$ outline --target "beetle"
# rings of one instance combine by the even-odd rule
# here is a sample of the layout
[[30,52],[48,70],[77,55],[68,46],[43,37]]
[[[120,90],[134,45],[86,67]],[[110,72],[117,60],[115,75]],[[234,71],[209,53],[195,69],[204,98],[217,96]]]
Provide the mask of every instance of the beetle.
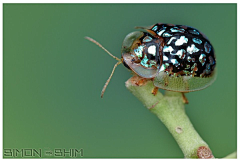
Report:
[[96,41],[89,37],[84,37],[87,39],[96,44],[118,61],[115,65],[109,78],[103,88],[101,95],[102,97],[116,67],[121,63],[136,74],[144,79],[152,79],[155,87],[153,94],[157,93],[158,88],[171,91],[182,92],[185,102],[187,103],[184,93],[200,90],[209,86],[216,80],[216,59],[214,50],[208,38],[201,32],[193,27],[182,25],[175,25],[171,24],[157,23],[150,27],[135,27],[140,31],[134,31],[126,36],[123,42],[121,51],[122,55],[120,59],[114,56]]

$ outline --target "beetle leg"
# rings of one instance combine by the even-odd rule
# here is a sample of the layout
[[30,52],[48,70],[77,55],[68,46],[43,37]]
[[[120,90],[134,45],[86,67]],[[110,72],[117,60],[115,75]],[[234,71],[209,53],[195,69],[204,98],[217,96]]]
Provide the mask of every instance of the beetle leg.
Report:
[[154,87],[152,91],[152,94],[155,96],[156,95],[158,91],[158,87]]
[[134,75],[134,76],[130,78],[131,84],[137,86],[143,86],[145,83],[146,85],[146,83],[148,79],[147,78],[143,78],[136,75]]
[[142,78],[138,80],[134,83],[138,86],[141,86],[145,84],[147,80],[146,78]]
[[188,104],[189,102],[186,96],[185,95],[183,91],[182,94],[183,103]]

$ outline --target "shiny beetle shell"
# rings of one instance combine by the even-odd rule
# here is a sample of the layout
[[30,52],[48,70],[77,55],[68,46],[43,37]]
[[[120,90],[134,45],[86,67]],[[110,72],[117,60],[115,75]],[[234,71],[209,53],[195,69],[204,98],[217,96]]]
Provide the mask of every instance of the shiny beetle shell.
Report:
[[206,36],[198,30],[188,26],[167,24],[156,24],[148,28],[140,28],[144,31],[136,31],[129,34],[124,39],[122,47],[122,56],[124,65],[133,71],[138,75],[144,78],[154,78],[153,82],[156,87],[167,90],[181,92],[189,92],[204,89],[213,83],[216,77],[216,60],[213,47]]

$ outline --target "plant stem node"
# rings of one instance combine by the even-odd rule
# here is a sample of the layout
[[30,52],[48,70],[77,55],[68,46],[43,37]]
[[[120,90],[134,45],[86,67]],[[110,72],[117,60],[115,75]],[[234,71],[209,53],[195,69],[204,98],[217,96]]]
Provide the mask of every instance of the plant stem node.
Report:
[[183,129],[179,126],[176,127],[176,132],[180,134],[181,133],[183,132]]
[[200,146],[197,151],[197,155],[199,159],[209,159],[214,158],[214,155],[213,157],[212,152],[208,147],[204,146]]

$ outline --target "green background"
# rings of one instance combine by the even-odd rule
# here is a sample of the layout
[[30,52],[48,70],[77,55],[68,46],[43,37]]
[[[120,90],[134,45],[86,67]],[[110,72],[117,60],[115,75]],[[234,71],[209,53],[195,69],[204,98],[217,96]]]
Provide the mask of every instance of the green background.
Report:
[[56,148],[68,149],[73,148],[83,148],[85,158],[117,157],[134,158],[183,158],[183,154],[171,135],[165,127],[154,114],[150,113],[124,86],[126,80],[131,77],[131,73],[121,65],[117,68],[102,100],[100,96],[100,92],[116,61],[94,44],[86,40],[83,36],[90,36],[97,40],[116,56],[120,57],[121,44],[125,36],[135,30],[134,26],[149,26],[158,22],[187,25],[197,28],[208,36],[216,52],[218,75],[217,80],[207,89],[187,94],[190,103],[186,107],[186,112],[196,129],[204,140],[208,143],[215,157],[221,158],[235,151],[237,147],[237,130],[236,125],[237,95],[236,36],[237,31],[236,24],[236,4],[3,4],[3,65],[4,71],[3,78],[4,84],[3,95],[3,148],[18,149],[30,148],[35,149],[47,149],[52,150]]

